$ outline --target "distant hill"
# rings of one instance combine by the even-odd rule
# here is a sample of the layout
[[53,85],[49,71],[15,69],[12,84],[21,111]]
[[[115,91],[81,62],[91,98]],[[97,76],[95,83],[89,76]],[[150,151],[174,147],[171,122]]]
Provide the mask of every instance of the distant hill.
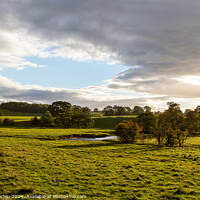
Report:
[[20,116],[21,114],[23,117],[25,113],[25,117],[26,116],[30,116],[31,114],[31,117],[33,113],[36,113],[40,115],[45,113],[48,109],[49,105],[45,104],[28,103],[26,102],[5,102],[0,104],[0,109],[2,109],[6,111],[2,113],[5,115],[9,115],[7,111],[11,111],[11,115],[14,112],[16,116],[18,112],[21,113]]
[[0,112],[4,113],[3,114],[3,116],[40,116],[43,114],[37,113],[32,113],[18,112],[8,110],[0,108]]

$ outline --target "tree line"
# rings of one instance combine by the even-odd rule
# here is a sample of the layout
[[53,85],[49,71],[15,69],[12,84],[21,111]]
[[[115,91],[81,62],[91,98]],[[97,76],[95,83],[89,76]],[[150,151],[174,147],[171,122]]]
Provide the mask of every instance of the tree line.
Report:
[[0,104],[0,108],[5,109],[11,111],[19,112],[30,113],[36,113],[43,114],[48,110],[48,106],[50,105],[44,104],[40,104],[23,102],[5,102],[7,103],[2,103]]
[[140,137],[149,134],[151,134],[156,137],[159,146],[176,146],[174,145],[182,146],[187,137],[193,135],[200,135],[200,106],[197,106],[195,110],[186,109],[185,114],[181,110],[179,104],[172,102],[168,102],[168,109],[156,116],[154,113],[150,112],[141,113],[141,114],[137,116],[134,122],[130,121],[124,121],[118,124],[115,128],[115,134],[120,137],[121,142],[128,143],[134,143],[136,136]]
[[142,107],[140,106],[134,106],[134,107],[132,110],[130,107],[118,106],[117,105],[111,106],[109,105],[105,107],[102,112],[104,116],[114,116],[131,115],[139,115],[143,113],[147,113],[151,112],[151,107],[149,106]]
[[64,101],[55,101],[57,102],[53,102],[48,108],[48,112],[47,110],[46,113],[42,115],[40,120],[36,117],[30,120],[33,125],[38,125],[46,127],[52,127],[73,128],[89,128],[93,126],[94,125],[94,121],[91,116],[89,107],[83,107],[75,105],[72,106],[71,103]]

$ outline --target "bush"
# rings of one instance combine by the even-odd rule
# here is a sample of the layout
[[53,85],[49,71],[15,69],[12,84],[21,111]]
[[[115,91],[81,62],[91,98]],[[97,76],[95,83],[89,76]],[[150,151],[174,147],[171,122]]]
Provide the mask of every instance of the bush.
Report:
[[3,121],[3,125],[14,125],[14,120],[12,119],[5,118]]
[[40,123],[40,119],[39,121],[38,118],[36,116],[33,118],[31,118],[31,123],[30,121],[31,125],[38,125]]
[[119,140],[123,143],[133,143],[135,142],[135,138],[137,134],[139,134],[142,130],[142,129],[137,123],[133,123],[130,119],[130,121],[124,121],[118,124],[115,128],[115,135],[116,135],[121,139]]

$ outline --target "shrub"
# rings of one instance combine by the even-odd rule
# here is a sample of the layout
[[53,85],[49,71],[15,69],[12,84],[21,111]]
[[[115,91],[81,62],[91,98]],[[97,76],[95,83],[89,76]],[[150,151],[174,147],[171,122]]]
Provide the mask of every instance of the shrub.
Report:
[[36,116],[33,118],[31,118],[31,123],[30,121],[31,125],[38,125],[40,122]]
[[140,133],[142,130],[142,129],[137,123],[133,123],[130,119],[130,121],[124,121],[118,124],[115,128],[115,135],[116,135],[121,139],[119,140],[123,143],[134,143],[136,135]]
[[3,125],[14,125],[14,120],[12,119],[5,118],[3,121]]

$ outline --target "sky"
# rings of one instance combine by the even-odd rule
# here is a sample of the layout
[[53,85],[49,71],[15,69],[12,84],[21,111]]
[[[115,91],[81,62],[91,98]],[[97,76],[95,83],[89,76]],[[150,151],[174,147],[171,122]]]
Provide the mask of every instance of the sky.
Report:
[[154,110],[163,110],[167,108],[167,102],[172,101],[179,103],[182,109],[189,108],[193,109],[200,104],[200,14],[200,0],[108,0],[1,0],[0,9],[0,102],[17,101],[26,101],[32,103],[46,103],[50,104],[55,101],[67,101],[75,105],[87,106],[92,109],[96,107],[100,109],[108,105],[117,105],[133,107],[137,105],[143,106],[148,105]]

